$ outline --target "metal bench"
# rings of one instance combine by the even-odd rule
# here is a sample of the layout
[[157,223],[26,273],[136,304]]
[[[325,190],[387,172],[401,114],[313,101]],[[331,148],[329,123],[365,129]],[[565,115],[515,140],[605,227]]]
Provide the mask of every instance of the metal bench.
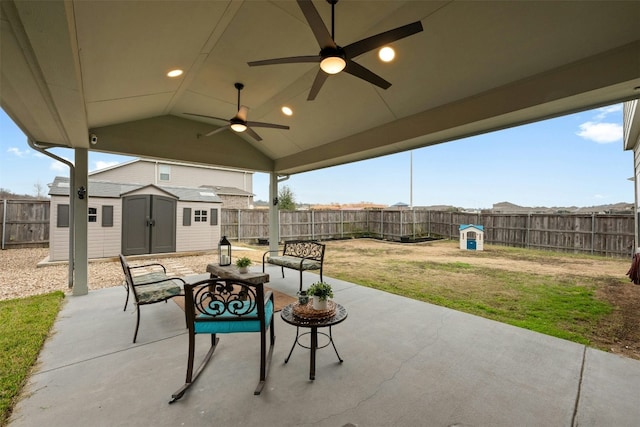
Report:
[[279,251],[273,250],[268,251],[263,254],[263,272],[264,274],[266,264],[276,265],[281,267],[283,279],[284,277],[284,268],[288,268],[299,271],[300,275],[300,281],[299,290],[302,291],[302,272],[308,270],[319,270],[320,277],[320,281],[322,281],[324,253],[325,251],[325,245],[316,241],[302,240],[293,240],[291,241],[285,241],[282,255],[278,255]]

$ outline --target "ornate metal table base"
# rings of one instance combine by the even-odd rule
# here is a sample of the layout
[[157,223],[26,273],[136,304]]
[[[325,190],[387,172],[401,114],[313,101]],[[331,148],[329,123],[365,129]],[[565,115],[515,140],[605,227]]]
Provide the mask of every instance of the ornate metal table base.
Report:
[[[344,362],[338,352],[332,337],[332,326],[345,320],[347,316],[347,311],[341,304],[336,304],[336,311],[334,315],[328,318],[318,319],[310,319],[298,317],[293,314],[293,310],[294,304],[289,304],[282,309],[281,314],[281,318],[287,323],[296,326],[296,337],[289,353],[284,363],[288,362],[296,345],[299,345],[304,348],[310,349],[310,369],[309,380],[315,380],[316,356],[316,350],[320,348],[325,348],[330,344],[332,345],[340,363]],[[300,342],[300,336],[310,335],[311,342],[309,347]],[[318,346],[318,334],[323,335],[329,340],[324,346]],[[329,333],[318,332],[318,328],[329,327]],[[299,333],[300,327],[310,328],[310,332]]]

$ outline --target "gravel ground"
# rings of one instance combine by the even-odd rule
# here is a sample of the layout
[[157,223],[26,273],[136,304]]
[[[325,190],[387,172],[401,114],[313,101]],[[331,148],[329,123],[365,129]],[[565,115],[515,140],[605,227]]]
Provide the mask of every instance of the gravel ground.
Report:
[[[51,292],[57,290],[68,292],[68,263],[61,264],[37,266],[42,261],[48,258],[49,248],[30,248],[28,249],[12,249],[0,251],[0,263],[2,267],[0,275],[0,300],[12,299]],[[217,251],[195,256],[175,256],[164,258],[148,258],[130,261],[130,265],[146,264],[152,262],[159,262],[167,266],[167,273],[175,275],[205,273],[206,265],[217,259]],[[88,271],[89,281],[89,289],[93,290],[115,286],[120,286],[123,281],[122,267],[117,259],[90,261]]]

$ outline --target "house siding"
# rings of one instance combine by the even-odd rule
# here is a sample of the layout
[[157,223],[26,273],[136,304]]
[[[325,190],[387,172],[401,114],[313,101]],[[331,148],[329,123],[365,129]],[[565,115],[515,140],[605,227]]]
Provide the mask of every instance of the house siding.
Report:
[[[210,213],[211,209],[217,209],[219,219],[221,216],[219,203],[178,202],[177,206],[176,229],[176,251],[179,252],[199,250],[211,250],[216,248],[220,239],[220,225],[211,225],[210,220]],[[193,218],[196,210],[207,210],[207,221],[203,222],[195,222]],[[191,221],[189,226],[184,225],[183,217],[185,209],[190,207]]]
[[[106,198],[90,198],[88,202],[88,208],[96,208],[96,222],[88,222],[88,258],[95,258],[112,257],[116,256],[120,253],[121,249],[120,245],[122,228],[121,220],[122,216],[122,203],[120,199]],[[69,197],[51,196],[51,207],[56,212],[52,212],[50,221],[51,227],[50,246],[49,251],[50,261],[64,261],[68,260],[69,252],[69,227],[57,227],[57,206],[60,204],[69,204]],[[102,227],[102,206],[113,206],[113,227]]]
[[[233,187],[252,193],[253,173],[237,170],[229,170],[204,167],[193,165],[185,165],[144,160],[140,160],[102,171],[97,171],[90,174],[91,179],[116,182],[126,182],[144,184],[150,183],[158,185],[198,187],[203,185]],[[158,168],[161,164],[171,166],[170,181],[160,181]]]

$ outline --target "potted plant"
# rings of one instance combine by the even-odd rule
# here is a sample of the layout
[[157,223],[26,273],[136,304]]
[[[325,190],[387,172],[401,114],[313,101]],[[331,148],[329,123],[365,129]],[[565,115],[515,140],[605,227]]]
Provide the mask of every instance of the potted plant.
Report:
[[247,257],[243,257],[236,260],[236,265],[239,269],[240,274],[241,273],[246,273],[248,272],[248,268],[252,263],[252,261]]
[[333,298],[333,293],[331,285],[325,282],[318,282],[311,285],[307,291],[307,295],[311,296],[313,301],[313,308],[317,310],[327,310],[327,302],[329,298]]

